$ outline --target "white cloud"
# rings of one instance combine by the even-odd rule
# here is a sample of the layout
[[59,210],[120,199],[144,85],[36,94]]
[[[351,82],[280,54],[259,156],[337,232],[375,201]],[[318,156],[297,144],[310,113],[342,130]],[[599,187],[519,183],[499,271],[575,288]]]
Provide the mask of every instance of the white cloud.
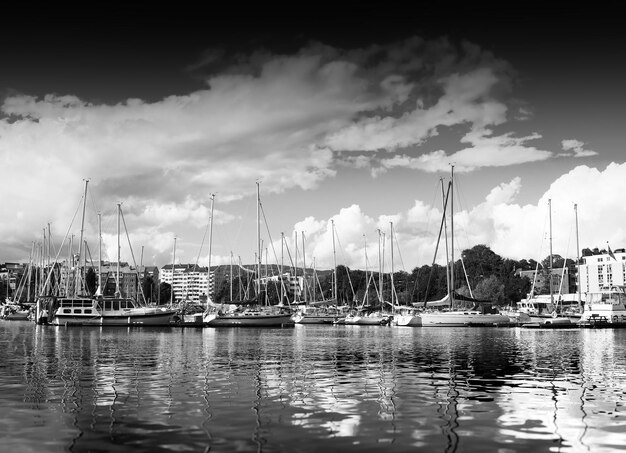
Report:
[[[517,203],[517,197],[523,188],[522,179],[517,177],[492,189],[481,203],[470,209],[455,213],[455,254],[457,258],[462,250],[483,243],[504,258],[542,260],[549,254],[549,217],[548,200],[551,200],[553,252],[572,259],[577,257],[576,245],[574,204],[578,204],[578,218],[581,248],[603,247],[608,242],[615,248],[626,247],[626,221],[626,210],[620,197],[626,190],[626,164],[612,163],[604,171],[580,165],[552,183],[548,191],[534,204],[521,205]],[[387,241],[390,239],[388,219],[394,218],[394,234],[396,238],[396,269],[400,269],[400,258],[408,272],[418,265],[431,264],[434,252],[441,219],[441,210],[416,199],[414,205],[404,212],[380,216],[378,223],[356,204],[344,209],[333,217],[343,250],[337,251],[338,263],[355,268],[364,268],[364,242],[367,238],[369,263],[377,263],[378,249],[377,227],[385,232]],[[308,218],[305,223],[316,226],[314,233],[308,235],[307,255],[317,256],[320,266],[332,267],[332,237],[330,233],[330,222]],[[440,247],[437,262],[444,263],[443,251]],[[386,247],[386,263],[390,263],[388,241]],[[597,193],[605,193],[604,197],[597,197]],[[327,228],[320,228],[323,223]]]
[[590,150],[584,149],[584,143],[578,140],[572,139],[561,140],[562,149],[566,152],[559,154],[560,156],[575,157],[588,157],[593,156],[598,154],[597,152]]
[[[87,229],[95,233],[95,211],[102,211],[109,222],[116,203],[122,201],[133,238],[147,245],[146,256],[166,260],[174,234],[200,235],[209,215],[210,195],[217,192],[224,209],[216,211],[216,223],[235,223],[240,219],[226,206],[250,195],[254,180],[262,179],[264,192],[281,193],[291,190],[314,190],[349,165],[375,175],[401,166],[431,172],[446,169],[452,161],[460,172],[486,166],[503,166],[548,159],[552,154],[529,145],[537,134],[516,138],[511,134],[493,135],[489,127],[505,124],[509,107],[505,98],[513,73],[506,63],[467,43],[457,48],[445,40],[426,41],[413,38],[393,44],[345,51],[315,43],[290,56],[256,53],[241,57],[223,72],[213,73],[206,79],[208,88],[184,95],[168,96],[155,103],[132,98],[113,105],[90,103],[70,94],[43,96],[15,95],[5,98],[0,108],[0,166],[3,170],[3,185],[13,189],[0,205],[0,246],[6,260],[26,259],[33,241],[40,241],[41,226],[51,222],[55,239],[78,230],[82,179],[89,179]],[[364,214],[356,204],[339,212],[335,220],[339,233],[345,237],[348,262],[358,264],[362,238],[396,220],[399,240],[416,227],[402,224],[416,215],[417,205],[409,212]],[[449,155],[442,150],[415,156],[408,149],[457,125],[469,130],[461,140],[471,145]],[[313,251],[327,261],[332,245],[328,221],[311,218],[295,228],[311,229]],[[372,150],[402,150],[402,154],[381,160]],[[193,70],[210,70],[218,53],[211,54]],[[406,235],[406,240],[414,249],[431,242]],[[567,150],[582,155],[582,145],[566,142]],[[191,240],[187,238],[186,253],[195,257]]]

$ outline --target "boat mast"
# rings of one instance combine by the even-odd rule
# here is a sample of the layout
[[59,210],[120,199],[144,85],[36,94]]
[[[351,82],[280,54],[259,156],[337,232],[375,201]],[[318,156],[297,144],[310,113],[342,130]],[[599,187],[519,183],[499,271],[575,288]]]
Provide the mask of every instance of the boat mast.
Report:
[[257,264],[257,282],[256,287],[257,295],[257,299],[260,298],[261,284],[261,265],[262,263],[260,231],[261,230],[260,221],[260,182],[258,181],[256,182],[257,188],[257,258],[256,256]]
[[454,304],[454,211],[453,207],[454,193],[454,165],[451,165],[450,195],[450,204],[451,244],[450,257],[451,255],[450,276],[450,298],[451,310]]
[[175,264],[176,243],[177,238],[175,236],[174,239],[173,251],[172,270],[172,276],[170,292],[170,306],[173,306],[174,290],[174,284]]
[[281,254],[280,275],[280,283],[281,281],[280,290],[280,303],[281,305],[284,301],[284,272],[283,268],[284,264],[284,232],[281,232]]
[[305,236],[303,231],[301,232],[302,236],[302,245],[303,267],[303,283],[302,287],[304,292],[304,303],[306,306],[307,302],[307,289],[306,270],[306,266],[305,245]]
[[395,290],[394,283],[394,253],[393,230],[393,222],[390,222],[390,230],[391,252],[391,298],[392,312],[395,312],[394,294]]
[[116,277],[116,286],[115,297],[121,297],[120,284],[120,252],[121,248],[120,243],[120,203],[118,203],[117,206],[118,207],[117,212],[117,254]]
[[[83,198],[83,205],[81,226],[80,235],[79,250],[78,261],[78,265],[80,265],[80,261],[83,253],[83,243],[84,225],[86,205],[87,189],[89,180],[85,180],[85,186]],[[80,275],[80,271],[77,266],[76,278],[74,292],[74,298],[78,295],[79,290],[79,286],[82,286],[82,279]]]
[[549,215],[549,254],[550,252],[549,259],[549,283],[550,297],[551,305],[555,304],[554,303],[552,283],[552,271],[553,261],[552,238],[552,227],[551,204],[551,199],[548,199]]
[[[447,225],[446,219],[447,215],[447,204],[448,198],[450,194],[450,182],[448,185],[448,192],[446,195],[444,188],[443,178],[440,179],[441,184],[442,196],[442,204],[443,208],[442,225],[444,232],[444,237],[446,260],[446,276],[447,290],[450,307],[448,308],[452,309],[452,301],[450,279],[449,252],[448,248]],[[439,235],[441,235],[441,227],[440,229]]]
[[382,266],[381,243],[381,230],[377,228],[378,234],[378,247],[379,281],[379,295],[380,309],[384,311],[383,290],[383,275],[382,277],[383,270]]
[[[215,194],[211,194],[211,207],[210,220],[209,243],[208,263],[207,270],[207,304],[206,309],[209,310],[209,305],[211,285],[210,283],[211,281],[210,277],[211,275],[211,267],[212,245],[213,224],[214,208],[214,202]],[[231,301],[232,299],[232,282],[231,284]],[[232,271],[231,273],[231,279],[232,277]]]
[[576,235],[577,259],[577,276],[578,298],[578,307],[581,308],[581,293],[580,270],[580,257],[579,236],[578,223],[577,204],[574,204],[575,217]]
[[102,295],[103,293],[102,282],[101,278],[102,274],[102,244],[101,221],[101,213],[98,213],[98,225],[99,249],[98,280],[98,286],[97,295]]
[[234,300],[233,299],[233,253],[231,250],[230,255],[230,267],[229,271],[230,279],[230,293],[229,291],[230,301]]
[[367,249],[367,241],[366,236],[367,235],[363,234],[364,240],[364,247],[365,269],[365,281],[366,285],[365,290],[364,297],[362,305],[364,305],[367,303],[368,307],[369,306],[369,302],[368,298],[369,292],[368,268]]
[[294,303],[300,303],[300,294],[298,280],[297,276],[298,272],[298,239],[297,241],[298,236],[297,231],[294,230],[294,267],[293,267],[295,279],[296,286],[294,288]]
[[334,220],[331,220],[332,231],[333,253],[334,266],[333,277],[333,281],[334,285],[332,289],[332,296],[334,299],[336,305],[339,305],[337,297],[337,265],[336,260],[335,237],[335,233]]

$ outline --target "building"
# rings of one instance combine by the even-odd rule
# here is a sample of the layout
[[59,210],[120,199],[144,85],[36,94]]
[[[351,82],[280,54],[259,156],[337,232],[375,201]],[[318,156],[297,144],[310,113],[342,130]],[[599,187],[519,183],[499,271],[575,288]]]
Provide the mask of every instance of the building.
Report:
[[527,277],[532,284],[534,281],[534,294],[550,294],[550,286],[548,286],[549,275],[552,274],[551,285],[553,294],[565,294],[574,292],[576,290],[574,282],[570,277],[569,269],[567,267],[563,268],[554,268],[550,270],[546,269],[539,269],[535,278],[536,270],[517,270],[519,277]]
[[213,291],[213,271],[207,282],[207,267],[202,267],[192,264],[179,264],[173,265],[169,264],[162,267],[159,273],[160,281],[171,285],[173,293],[174,300],[190,300],[194,302],[200,302],[201,297],[206,300],[207,290],[212,293]]
[[599,253],[583,257],[579,269],[581,292],[596,292],[602,288],[614,285],[626,285],[626,250],[622,249],[618,249],[611,253],[603,251]]

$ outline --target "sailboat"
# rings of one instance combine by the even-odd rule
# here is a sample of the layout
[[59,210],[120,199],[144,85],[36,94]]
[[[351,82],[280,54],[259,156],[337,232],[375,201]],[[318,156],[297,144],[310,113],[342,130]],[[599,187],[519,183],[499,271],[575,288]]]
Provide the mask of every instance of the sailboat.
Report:
[[[563,306],[563,298],[561,291],[563,284],[563,272],[559,281],[559,294],[555,301],[553,282],[553,260],[552,237],[552,218],[551,199],[548,199],[549,219],[549,261],[548,278],[549,294],[545,295],[536,295],[534,290],[538,271],[538,263],[535,272],[535,276],[530,293],[526,299],[517,302],[518,312],[528,315],[528,319],[521,323],[522,327],[531,328],[561,328],[574,327],[573,322],[580,320],[580,313],[572,309],[571,304],[567,307],[568,315],[565,314],[565,310]],[[563,269],[565,269],[565,262]]]
[[[209,295],[207,295],[207,309],[204,315],[204,325],[210,327],[282,327],[294,325],[293,314],[291,309],[282,305],[272,306],[263,303],[261,291],[261,264],[262,260],[260,232],[261,225],[260,216],[260,211],[261,207],[259,182],[257,180],[257,242],[258,252],[257,256],[258,260],[256,264],[257,268],[257,273],[255,281],[256,293],[256,298],[252,304],[244,305],[239,304],[228,310],[222,304],[218,304],[211,301]],[[210,258],[209,260],[209,270],[210,268]]]
[[454,290],[454,216],[453,205],[454,183],[454,165],[451,168],[451,176],[448,186],[448,192],[444,199],[444,205],[441,227],[439,233],[441,237],[441,230],[446,224],[446,210],[448,198],[450,202],[450,227],[451,259],[447,264],[449,273],[448,284],[448,293],[438,304],[447,302],[448,308],[445,310],[424,310],[420,316],[423,327],[436,326],[487,326],[508,325],[510,321],[508,316],[498,313],[484,313],[473,308],[466,310],[458,309],[457,304],[462,299],[471,299],[465,297],[461,298]]
[[[95,297],[88,295],[84,283],[84,275],[80,274],[86,267],[77,268],[77,276],[73,294],[69,294],[63,297],[52,297],[47,308],[47,324],[61,326],[156,326],[168,326],[176,310],[165,307],[154,307],[145,305],[134,299],[122,296],[120,285],[120,221],[123,217],[121,204],[117,204],[117,220],[118,232],[116,287],[114,297],[106,297],[101,295],[101,280]],[[84,225],[85,207],[88,180],[86,182],[83,209],[83,218],[81,228],[81,243],[79,247],[79,260],[84,255],[82,246]],[[43,319],[38,314],[37,319]]]
[[367,245],[366,241],[364,247],[365,255],[366,287],[363,302],[357,312],[348,314],[345,318],[344,323],[348,325],[389,325],[391,321],[392,316],[384,311],[383,282],[383,273],[382,256],[380,252],[381,246],[381,231],[378,229],[379,237],[379,283],[377,289],[377,293],[380,306],[380,310],[371,310],[371,308],[366,306],[368,299],[369,284],[373,279],[375,273],[371,272],[368,279],[367,272],[368,270]]
[[[304,278],[304,289],[305,301],[304,306],[300,307],[294,315],[293,318],[297,324],[335,324],[342,323],[346,316],[345,311],[338,306],[337,295],[337,270],[335,240],[335,232],[334,221],[331,219],[333,244],[334,272],[333,270],[331,289],[331,298],[319,301],[314,300],[310,302],[307,301],[306,278]],[[317,273],[314,271],[314,280],[313,285],[319,283],[317,279]],[[303,235],[303,259],[305,259],[304,250],[304,232]]]

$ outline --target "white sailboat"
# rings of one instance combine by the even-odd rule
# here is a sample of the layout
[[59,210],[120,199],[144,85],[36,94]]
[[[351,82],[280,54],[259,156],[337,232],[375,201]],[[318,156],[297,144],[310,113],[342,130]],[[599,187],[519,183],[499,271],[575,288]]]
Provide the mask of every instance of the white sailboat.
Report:
[[[580,302],[573,304],[568,303],[566,308],[563,300],[573,301],[573,298],[564,297],[561,293],[563,278],[563,274],[561,274],[559,285],[559,292],[556,301],[554,296],[553,281],[552,216],[551,199],[548,199],[549,219],[549,267],[548,271],[549,281],[549,294],[543,295],[535,295],[534,291],[538,269],[538,264],[535,273],[535,277],[529,296],[525,299],[517,302],[518,310],[521,314],[527,315],[526,319],[520,318],[522,326],[528,328],[560,328],[575,327],[574,322],[580,320],[580,313],[577,309],[580,307]],[[575,204],[574,209],[577,209]],[[565,269],[565,262],[563,269]]]
[[239,304],[235,305],[233,309],[228,309],[220,304],[214,303],[207,299],[207,310],[204,315],[204,325],[211,327],[278,327],[293,326],[292,311],[289,307],[281,306],[271,306],[263,303],[261,295],[261,264],[262,256],[261,251],[260,228],[261,223],[260,218],[260,211],[261,207],[259,182],[257,182],[257,244],[258,250],[257,259],[257,275],[255,280],[256,292],[256,299],[253,304],[243,305]]
[[[306,266],[305,241],[304,232],[302,232],[303,262],[303,273],[304,305],[299,307],[293,317],[296,324],[334,324],[345,318],[345,311],[340,309],[337,305],[337,301],[335,297],[334,280],[333,281],[331,291],[333,297],[328,300],[315,300],[315,291],[313,294],[313,300],[308,301],[308,287],[306,275]],[[317,275],[314,264],[313,277],[313,289],[318,284]],[[333,224],[333,236],[334,234],[334,222]],[[336,272],[336,260],[335,262],[335,274]]]
[[373,281],[374,273],[370,273],[369,281],[367,275],[368,267],[367,248],[367,244],[364,245],[365,255],[366,288],[364,296],[363,302],[357,311],[349,314],[345,317],[344,324],[351,325],[387,325],[391,323],[392,315],[384,311],[383,284],[383,270],[382,259],[380,251],[381,247],[381,233],[378,229],[379,237],[379,284],[377,290],[378,299],[380,306],[380,310],[372,310],[368,305],[368,296],[369,284]]
[[[84,264],[78,271],[73,294],[62,297],[52,297],[47,308],[47,323],[52,325],[67,326],[168,326],[175,312],[172,308],[149,306],[140,302],[139,296],[136,300],[131,298],[122,296],[120,286],[120,221],[123,217],[120,204],[118,204],[117,215],[118,232],[116,288],[114,297],[105,297],[101,295],[94,297],[87,294],[84,283],[84,275],[80,274],[86,269]],[[83,209],[83,218],[81,228],[81,242],[79,248],[79,263],[83,252],[83,238],[85,207],[88,181],[86,181]]]
[[451,178],[448,185],[448,194],[444,202],[444,206],[442,222],[442,226],[445,226],[446,208],[448,197],[450,202],[451,259],[447,264],[449,268],[448,293],[446,297],[449,304],[448,308],[444,310],[426,310],[421,313],[421,321],[423,327],[490,326],[505,325],[510,322],[509,317],[499,313],[484,313],[477,309],[460,310],[455,306],[457,295],[454,290],[454,213],[453,209],[454,177],[454,168],[452,165],[451,172]]

